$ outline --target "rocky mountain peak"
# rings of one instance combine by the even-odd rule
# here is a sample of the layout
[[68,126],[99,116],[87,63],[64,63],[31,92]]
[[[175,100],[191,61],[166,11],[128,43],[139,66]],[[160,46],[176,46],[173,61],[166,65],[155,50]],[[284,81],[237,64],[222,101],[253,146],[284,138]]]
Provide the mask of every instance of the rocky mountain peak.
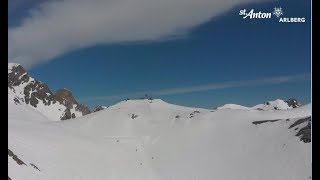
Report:
[[72,94],[69,90],[62,88],[64,89],[59,89],[55,94],[55,96],[54,94],[56,100],[70,109],[74,108],[73,107],[73,105],[77,105],[78,104],[76,100],[74,98]]
[[[79,104],[75,99],[70,91],[64,88],[63,89],[59,89],[55,94],[54,96],[57,101],[64,105],[69,109],[73,109],[75,106],[75,110],[81,112],[83,116],[84,115],[91,113],[91,112],[87,105],[83,104]],[[72,114],[70,113],[71,114],[71,118],[72,118]]]
[[44,105],[49,105],[56,102],[54,98],[52,93],[46,84],[34,79],[30,77],[26,71],[21,65],[17,64],[9,64],[8,69],[8,87],[14,91],[12,92],[16,92],[16,88],[19,90],[23,89],[23,91],[16,93],[21,93],[18,95],[22,96],[22,98],[26,104],[29,104],[34,107],[37,107],[39,100],[40,102],[41,100]]
[[[14,98],[12,99],[16,104],[20,104],[23,102],[37,109],[46,115],[55,120],[65,120],[77,117],[91,113],[90,109],[86,105],[78,103],[73,96],[71,92],[66,89],[59,89],[54,95],[51,91],[48,86],[44,83],[33,78],[29,76],[27,72],[21,65],[13,63],[8,63],[8,93]],[[51,117],[50,113],[52,113],[54,117]],[[41,108],[37,107],[41,106]]]
[[30,77],[28,75],[25,70],[21,65],[17,64],[9,64],[8,69],[8,87],[12,89],[14,87],[12,86],[17,86],[23,83],[24,83],[28,82]]
[[291,98],[285,101],[287,103],[289,107],[296,108],[300,106],[300,105],[296,99],[293,99]]

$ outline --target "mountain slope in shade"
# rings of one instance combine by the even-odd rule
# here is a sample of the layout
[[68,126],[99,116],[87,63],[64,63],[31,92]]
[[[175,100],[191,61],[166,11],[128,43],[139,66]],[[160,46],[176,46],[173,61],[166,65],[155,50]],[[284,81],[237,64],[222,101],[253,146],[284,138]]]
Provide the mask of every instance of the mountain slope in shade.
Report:
[[13,102],[17,105],[26,104],[36,109],[41,112],[45,115],[51,120],[55,120],[55,121],[68,119],[82,116],[91,113],[89,109],[86,105],[80,104],[75,100],[70,92],[64,89],[58,90],[59,91],[54,95],[46,84],[31,77],[28,74],[22,66],[18,64],[14,63],[8,63],[8,101]]
[[[311,104],[306,105],[284,111],[271,111],[222,109],[214,111],[205,109],[179,106],[167,103],[158,99],[153,100],[130,100],[121,102],[106,109],[77,118],[66,121],[55,122],[45,121],[46,117],[28,105],[17,106],[13,102],[9,102],[8,121],[8,148],[28,166],[18,165],[8,154],[9,166],[8,175],[12,180],[31,179],[35,180],[42,179],[87,179],[96,180],[107,179],[156,180],[179,179],[188,180],[215,179],[232,180],[236,179],[257,180],[294,180],[309,179],[311,175],[311,148],[309,139]],[[29,163],[35,164],[40,171],[33,168]]]

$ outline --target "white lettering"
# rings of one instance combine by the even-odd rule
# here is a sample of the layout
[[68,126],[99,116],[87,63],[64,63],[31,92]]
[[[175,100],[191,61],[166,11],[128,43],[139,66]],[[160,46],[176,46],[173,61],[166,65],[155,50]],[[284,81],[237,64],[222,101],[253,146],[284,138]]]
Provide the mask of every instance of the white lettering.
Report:
[[243,19],[246,19],[248,16],[250,19],[257,18],[271,18],[271,15],[273,14],[269,13],[264,13],[260,11],[257,13],[254,12],[254,9],[251,9],[247,14],[245,8],[243,11],[242,9],[239,13],[239,15],[244,15]]
[[253,9],[243,17],[243,19],[247,18],[249,16],[251,20],[254,10]]
[[239,13],[240,16],[243,16],[243,19],[246,19],[248,16],[249,18],[250,19],[263,19],[272,18],[272,14],[274,14],[276,18],[279,18],[279,22],[292,23],[296,23],[305,22],[305,18],[303,16],[302,18],[298,17],[279,17],[283,15],[283,13],[282,8],[274,8],[274,10],[272,13],[268,12],[264,12],[258,11],[260,12],[254,12],[254,9],[252,9],[249,11],[248,11],[245,9],[240,10]]
[[279,22],[283,22],[294,23],[305,22],[305,18],[304,17],[302,18],[292,17],[290,18],[279,18]]

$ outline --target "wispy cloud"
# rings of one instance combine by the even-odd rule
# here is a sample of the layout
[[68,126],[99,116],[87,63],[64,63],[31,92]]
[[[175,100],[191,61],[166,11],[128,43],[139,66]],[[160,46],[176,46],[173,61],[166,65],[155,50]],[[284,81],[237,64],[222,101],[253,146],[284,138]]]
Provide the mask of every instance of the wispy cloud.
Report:
[[14,62],[19,63],[28,68],[36,64],[47,62],[60,55],[80,48],[84,48],[96,45],[103,44],[144,41],[154,41],[179,37],[187,34],[191,28],[206,22],[240,4],[252,2],[262,2],[268,0],[62,0],[48,0],[48,2],[43,2],[34,8],[30,10],[29,16],[23,19],[21,25],[17,27],[12,27],[8,29],[8,44],[9,62]]
[[141,96],[145,94],[147,94],[153,96],[162,96],[180,94],[184,94],[188,93],[208,91],[212,90],[232,88],[238,87],[251,86],[269,85],[276,84],[280,84],[297,81],[301,81],[310,80],[311,76],[310,73],[302,73],[304,74],[288,75],[286,76],[268,77],[258,79],[248,80],[232,81],[220,83],[216,83],[203,85],[200,85],[185,87],[170,88],[166,89],[151,91],[144,91],[120,95],[106,96],[101,96],[84,98],[80,99],[80,101],[87,102],[98,101],[96,100],[103,101],[119,99],[122,99],[126,97],[134,97]]

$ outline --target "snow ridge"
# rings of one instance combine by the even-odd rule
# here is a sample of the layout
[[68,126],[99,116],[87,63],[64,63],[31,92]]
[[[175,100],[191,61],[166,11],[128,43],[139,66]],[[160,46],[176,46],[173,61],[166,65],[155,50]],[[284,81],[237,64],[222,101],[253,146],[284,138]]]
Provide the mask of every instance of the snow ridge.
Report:
[[216,109],[220,110],[225,109],[229,109],[248,110],[262,110],[266,111],[275,110],[287,110],[295,108],[301,106],[295,99],[290,99],[286,100],[276,99],[277,100],[270,101],[264,102],[266,103],[256,105],[252,107],[248,107],[240,105],[234,104],[226,104],[222,106],[215,108]]

